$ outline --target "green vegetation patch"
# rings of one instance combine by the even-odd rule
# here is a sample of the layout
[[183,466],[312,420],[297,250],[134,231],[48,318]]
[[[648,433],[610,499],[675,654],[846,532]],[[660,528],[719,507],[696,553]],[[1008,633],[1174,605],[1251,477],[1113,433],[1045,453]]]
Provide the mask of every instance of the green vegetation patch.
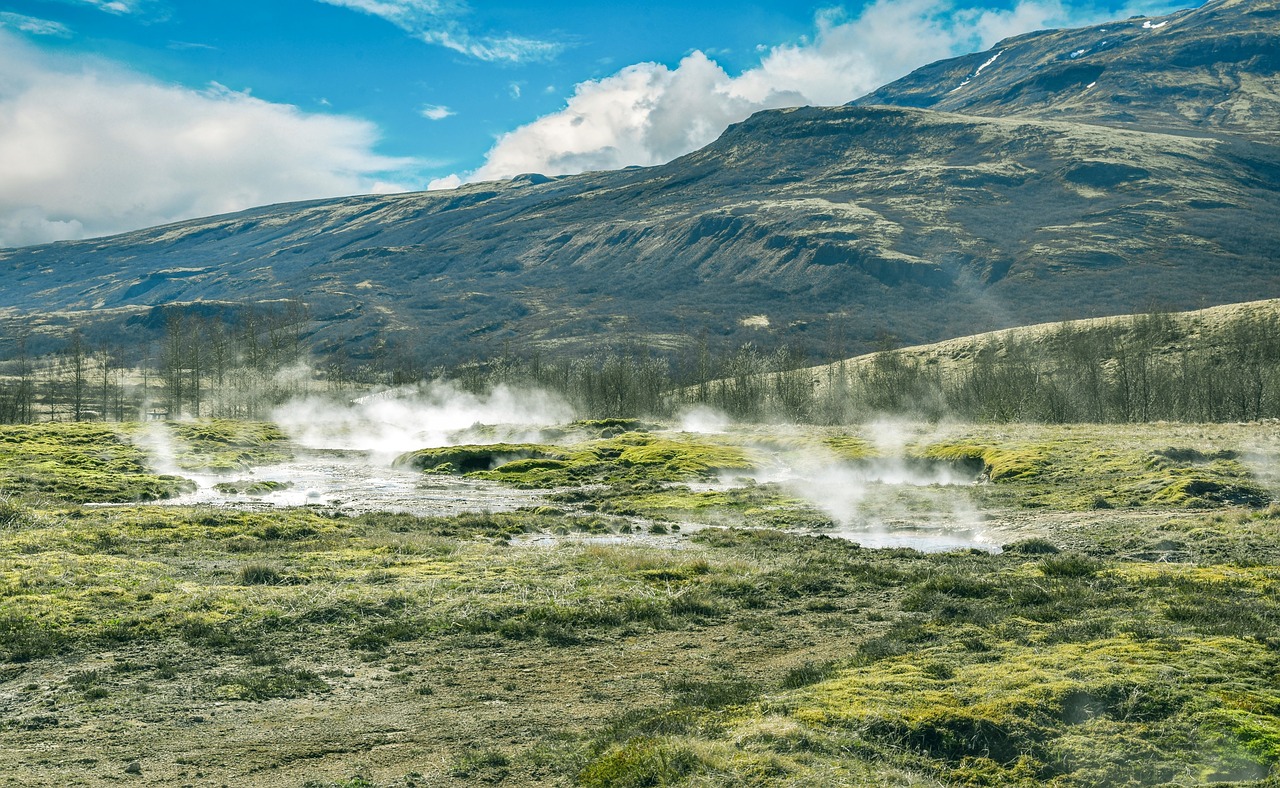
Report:
[[1209,781],[1262,776],[1280,757],[1280,721],[1269,713],[1280,697],[1256,672],[1257,665],[1276,665],[1276,655],[1254,642],[1233,638],[1146,640],[1123,635],[1085,643],[1058,643],[1034,647],[1009,642],[987,651],[976,661],[946,643],[846,671],[801,693],[789,714],[807,726],[857,731],[860,737],[880,746],[901,747],[937,764],[945,778],[969,782],[984,778],[1019,784],[1068,776],[1074,784],[1118,784],[1138,776],[1141,783],[1163,782],[1189,772]]
[[123,438],[114,427],[99,423],[43,423],[39,424],[0,426],[0,490],[9,495],[43,497],[60,501],[117,503],[165,498],[195,489],[190,481],[175,476],[156,474],[148,469],[146,453]]
[[[693,483],[754,457],[728,439],[629,432],[503,463],[475,477],[558,480],[567,506],[430,518],[385,513],[349,516],[303,508],[267,511],[155,506],[85,507],[13,497],[0,499],[0,689],[11,709],[0,723],[0,743],[14,752],[57,729],[75,758],[101,743],[94,731],[182,704],[193,716],[166,729],[192,758],[212,760],[211,747],[225,748],[225,765],[258,745],[208,737],[195,716],[224,720],[247,709],[266,726],[307,714],[342,716],[344,728],[309,734],[308,750],[347,758],[349,737],[383,729],[389,712],[409,714],[439,781],[574,782],[590,785],[1143,785],[1276,780],[1280,773],[1280,506],[1189,511],[1183,502],[1150,503],[1162,490],[1187,479],[1251,485],[1244,450],[1206,427],[1151,429],[1032,427],[1018,434],[983,427],[942,441],[936,463],[961,457],[1034,473],[1010,473],[978,489],[992,501],[1072,510],[1102,497],[1117,509],[1069,515],[1016,513],[1030,528],[1000,554],[863,549],[849,541],[766,530],[804,520],[811,512],[769,483],[725,489]],[[703,528],[676,542],[618,539],[637,525],[618,514],[714,515],[720,511],[751,528]],[[480,720],[462,746],[447,710],[461,708]],[[604,535],[606,539],[523,540],[525,534]],[[671,462],[683,446],[696,463]],[[297,775],[281,755],[280,776]],[[399,785],[383,771],[369,779]]]
[[823,446],[830,450],[843,460],[863,460],[878,456],[879,452],[873,444],[861,437],[844,434],[835,434],[823,438],[821,442]]
[[657,430],[658,426],[638,419],[616,418],[605,418],[601,419],[591,419],[577,420],[570,423],[570,429],[583,430],[600,438],[611,438],[629,432],[647,432]]
[[1050,464],[1050,446],[1022,443],[987,443],[971,440],[967,441],[937,443],[926,446],[919,453],[920,458],[954,463],[965,468],[980,467],[986,477],[995,482],[1005,482],[1033,480],[1045,473]]
[[269,480],[239,480],[231,482],[219,482],[214,485],[214,489],[225,494],[256,496],[265,495],[293,487],[292,483]]
[[[681,698],[641,714],[631,711],[595,740],[580,779],[623,773],[628,765],[658,775],[662,757],[684,752],[698,757],[681,761],[680,774],[715,772],[725,784],[749,784],[766,768],[772,776],[762,784],[821,784],[831,774],[867,774],[854,784],[883,784],[895,770],[927,776],[950,785],[1155,785],[1274,778],[1280,769],[1280,696],[1273,679],[1280,667],[1280,642],[1272,625],[1280,610],[1280,577],[1272,567],[1174,565],[1139,562],[1121,564],[1057,550],[1051,544],[1027,541],[1025,548],[994,556],[970,554],[923,556],[877,550],[843,565],[844,583],[823,587],[821,578],[792,575],[777,589],[804,599],[857,589],[887,589],[902,616],[876,636],[862,639],[845,661],[803,664],[781,677],[776,692],[743,689],[719,702]],[[796,548],[774,536],[718,532],[702,537],[709,543],[733,547],[736,553]],[[818,559],[834,569],[830,552]]]
[[[431,472],[465,474],[496,469],[508,463],[532,460],[552,460],[563,459],[565,455],[556,448],[538,444],[518,444],[496,443],[494,444],[468,445],[424,449],[404,454],[395,460],[395,466]],[[521,472],[546,466],[519,465]]]
[[221,673],[210,678],[209,682],[216,698],[259,701],[275,698],[291,698],[329,691],[330,687],[320,676],[308,669],[281,667],[272,667],[267,669],[249,670]]
[[[689,497],[688,491],[668,491],[663,498],[664,485],[676,482],[714,478],[720,474],[753,469],[754,465],[744,448],[685,434],[670,436],[639,432],[630,432],[562,447],[539,444],[484,444],[425,449],[400,456],[395,464],[432,473],[463,474],[525,488],[572,488],[556,496],[561,502],[579,504],[585,509],[623,515],[656,513],[669,507],[708,508],[716,496]],[[606,428],[634,424],[629,420],[605,420]]]
[[979,467],[993,485],[982,493],[986,501],[994,505],[1037,507],[1065,510],[1153,507],[1158,508],[1211,508],[1227,506],[1264,507],[1272,498],[1258,483],[1236,449],[1222,447],[1224,437],[1194,433],[1195,428],[1180,428],[1205,444],[1199,447],[1155,448],[1169,430],[1132,426],[1071,425],[1063,426],[1026,425],[1013,432],[1007,427],[991,427],[959,437],[917,444],[908,450],[916,457]]
[[170,422],[165,425],[175,437],[176,462],[182,469],[220,473],[249,469],[255,466],[275,464],[289,460],[293,456],[286,444],[288,437],[274,424],[263,422],[249,422],[224,419],[215,419],[190,422]]
[[693,440],[680,440],[637,433],[630,433],[594,446],[592,452],[603,458],[617,450],[616,462],[625,468],[638,467],[664,478],[681,479],[712,476],[723,471],[748,470],[753,467],[743,450],[732,446]]

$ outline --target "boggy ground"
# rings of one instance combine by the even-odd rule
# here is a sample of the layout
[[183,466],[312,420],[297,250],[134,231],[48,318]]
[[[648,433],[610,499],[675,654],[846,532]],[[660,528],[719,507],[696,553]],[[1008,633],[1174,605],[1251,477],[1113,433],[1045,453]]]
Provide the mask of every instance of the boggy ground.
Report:
[[[29,457],[26,478],[42,480],[43,495],[12,495],[0,503],[0,772],[19,785],[758,785],[1259,784],[1280,778],[1280,510],[1257,499],[1152,500],[1185,477],[1204,477],[1195,490],[1267,490],[1274,426],[1167,427],[962,429],[916,438],[917,452],[957,452],[983,460],[993,481],[972,491],[1025,534],[1001,553],[861,549],[849,541],[761,528],[709,528],[689,535],[604,544],[568,538],[550,545],[523,543],[524,533],[615,534],[641,526],[623,507],[643,507],[644,480],[598,467],[584,477],[583,498],[596,512],[572,508],[433,518],[296,509],[271,512],[135,505],[100,509],[73,502],[83,482],[74,459],[56,468]],[[747,527],[762,507],[757,499],[735,510]],[[770,513],[786,496],[762,484]]]

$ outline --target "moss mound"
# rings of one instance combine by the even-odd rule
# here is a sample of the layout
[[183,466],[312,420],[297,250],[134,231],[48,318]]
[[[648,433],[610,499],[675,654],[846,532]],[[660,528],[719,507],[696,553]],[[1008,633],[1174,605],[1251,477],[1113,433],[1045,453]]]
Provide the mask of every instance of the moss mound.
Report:
[[397,458],[393,464],[398,467],[427,471],[463,474],[496,469],[509,463],[532,460],[558,460],[564,458],[564,454],[555,448],[538,444],[517,444],[500,443],[480,445],[465,445],[424,449],[404,454]]

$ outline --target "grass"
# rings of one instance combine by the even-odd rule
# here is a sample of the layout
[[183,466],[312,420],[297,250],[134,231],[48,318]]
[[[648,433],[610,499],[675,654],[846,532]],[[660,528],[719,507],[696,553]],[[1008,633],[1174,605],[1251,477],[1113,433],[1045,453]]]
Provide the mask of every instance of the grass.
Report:
[[[521,469],[512,474],[561,473],[576,501],[522,511],[425,518],[404,514],[345,516],[319,509],[252,511],[137,505],[90,507],[20,494],[0,500],[0,766],[21,770],[30,784],[108,783],[141,754],[143,774],[173,784],[277,782],[320,785],[535,784],[630,785],[1183,785],[1280,779],[1280,509],[1211,501],[1205,510],[1120,492],[1128,485],[1193,472],[1228,481],[1247,458],[1227,433],[1175,426],[1118,436],[1100,428],[1030,428],[1014,437],[985,427],[919,437],[913,450],[940,460],[964,455],[1016,471],[977,489],[979,499],[1006,501],[1021,521],[1039,524],[998,553],[863,549],[848,541],[772,530],[807,518],[805,507],[771,484],[700,493],[687,485],[731,462],[754,462],[759,441],[626,432],[554,449],[565,466]],[[707,528],[670,542],[521,544],[525,534],[617,535],[630,526],[624,508],[677,515],[731,513],[743,528]],[[55,456],[82,452],[78,425],[37,434]],[[777,447],[807,452],[805,439],[779,435]],[[855,436],[844,435],[845,451],[871,456]],[[1115,509],[1092,508],[1096,495],[1107,495]]]
[[425,449],[403,455],[395,461],[397,465],[433,472],[469,474],[479,478],[501,481],[522,487],[541,488],[598,483],[615,483],[631,481],[678,481],[712,477],[723,471],[748,470],[754,467],[743,449],[691,436],[660,436],[645,432],[627,432],[606,438],[593,440],[562,447],[536,444],[496,444]]
[[165,428],[171,432],[176,446],[176,463],[185,470],[224,473],[247,470],[255,466],[277,463],[290,459],[292,454],[285,446],[288,437],[274,424],[263,422],[248,422],[224,419],[212,419],[199,421],[165,423]]
[[[1217,447],[1234,441],[1229,427],[1162,427],[1087,425],[1022,425],[976,428],[954,435],[920,441],[908,449],[916,457],[979,467],[993,484],[985,497],[993,504],[1065,510],[1124,508],[1208,508],[1224,506],[1265,506],[1272,495],[1258,483],[1240,451]],[[1168,446],[1169,438],[1202,445]]]
[[292,455],[281,447],[287,437],[271,424],[213,420],[199,422],[160,424],[46,423],[27,425],[0,425],[0,492],[7,496],[40,497],[69,502],[121,503],[162,499],[194,490],[194,484],[180,476],[156,472],[146,448],[148,430],[160,430],[174,443],[176,465],[187,471],[231,472],[287,459]]
[[126,502],[170,497],[193,488],[190,482],[179,477],[154,473],[149,468],[146,453],[129,442],[111,426],[94,423],[47,423],[31,425],[0,425],[0,490],[7,496],[39,497],[78,502]]

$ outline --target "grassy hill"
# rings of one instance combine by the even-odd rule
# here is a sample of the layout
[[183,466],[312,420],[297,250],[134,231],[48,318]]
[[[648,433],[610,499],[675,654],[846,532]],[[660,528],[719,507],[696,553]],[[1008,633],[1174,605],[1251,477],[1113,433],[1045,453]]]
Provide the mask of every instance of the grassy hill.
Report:
[[1015,421],[1054,422],[1246,421],[1280,417],[1280,300],[1270,299],[1179,313],[1150,313],[1032,325],[962,337],[931,344],[878,351],[819,366],[724,378],[682,390],[680,398],[714,405],[739,418],[777,418],[834,423],[903,415],[1005,422]]
[[[947,379],[956,379],[971,371],[976,359],[983,354],[1008,355],[1011,348],[1028,345],[1051,347],[1065,336],[1098,330],[1106,331],[1119,341],[1111,349],[1137,342],[1148,328],[1147,323],[1154,317],[1149,314],[1136,314],[1031,325],[983,333],[922,345],[893,349],[893,353],[910,362],[938,369]],[[1208,355],[1225,351],[1225,329],[1242,320],[1266,320],[1280,317],[1280,299],[1266,299],[1178,313],[1160,313],[1157,318],[1168,323],[1169,328],[1151,348],[1153,354],[1165,356],[1186,352],[1199,355]],[[808,368],[817,383],[827,380],[831,373],[842,369],[850,373],[873,366],[880,351]],[[1116,362],[1116,355],[1102,357],[1103,362]]]

